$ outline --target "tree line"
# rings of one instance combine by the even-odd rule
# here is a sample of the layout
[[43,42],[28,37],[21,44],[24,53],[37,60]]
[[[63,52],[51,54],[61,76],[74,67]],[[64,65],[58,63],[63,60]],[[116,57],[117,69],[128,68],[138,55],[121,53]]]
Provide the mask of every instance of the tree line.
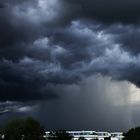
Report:
[[[46,138],[45,129],[38,121],[30,117],[29,118],[21,119],[15,119],[9,122],[2,127],[0,129],[0,140],[71,140],[73,138],[70,134],[63,130],[55,131],[51,131],[49,135],[50,136]],[[125,133],[124,134],[125,137],[124,140],[140,140],[140,127],[136,127],[131,129]],[[85,140],[85,138],[84,137],[80,137],[79,140]],[[111,138],[107,138],[104,140],[108,140]]]
[[41,126],[39,122],[30,117],[29,118],[23,119],[15,119],[9,122],[2,127],[1,126],[0,133],[0,139],[3,140],[41,140],[45,139],[43,137],[45,134],[45,130],[43,126]]
[[29,118],[23,119],[16,119],[12,120],[6,124],[2,127],[0,129],[0,140],[71,140],[72,138],[67,132],[62,130],[63,131],[51,131],[48,138],[46,138],[45,128],[36,120],[30,117]]
[[127,132],[125,133],[124,134],[125,137],[124,140],[140,140],[140,127],[136,127],[131,129]]

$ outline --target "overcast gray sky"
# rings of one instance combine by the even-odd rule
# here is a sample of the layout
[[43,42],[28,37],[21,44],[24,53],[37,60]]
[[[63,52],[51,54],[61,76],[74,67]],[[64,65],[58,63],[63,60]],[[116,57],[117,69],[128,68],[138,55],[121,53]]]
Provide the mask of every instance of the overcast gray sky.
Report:
[[102,0],[0,0],[0,122],[5,123],[9,118],[20,117],[33,116],[46,126],[46,129],[69,129],[94,130],[125,131],[132,127],[140,125],[140,78],[139,74],[140,70],[140,4],[139,0],[110,0],[106,1]]

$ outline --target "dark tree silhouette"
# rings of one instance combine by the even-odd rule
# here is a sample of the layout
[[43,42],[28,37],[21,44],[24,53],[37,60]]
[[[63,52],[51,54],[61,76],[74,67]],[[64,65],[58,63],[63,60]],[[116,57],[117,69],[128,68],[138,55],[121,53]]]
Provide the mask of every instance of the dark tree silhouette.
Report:
[[124,134],[125,136],[124,140],[140,140],[140,127],[138,127],[130,129],[127,133]]
[[2,132],[5,136],[5,140],[43,140],[43,135],[45,135],[45,131],[43,127],[40,124],[40,123],[32,118],[28,118],[26,119],[16,119],[11,121],[5,125]]

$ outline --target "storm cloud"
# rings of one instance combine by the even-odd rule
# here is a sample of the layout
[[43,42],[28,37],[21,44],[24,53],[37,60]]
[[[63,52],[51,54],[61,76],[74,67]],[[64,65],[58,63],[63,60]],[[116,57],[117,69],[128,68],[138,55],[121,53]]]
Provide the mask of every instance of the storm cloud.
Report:
[[[139,75],[140,67],[140,38],[139,40],[140,33],[139,18],[140,20],[139,10],[140,2],[134,0],[120,1],[110,0],[106,1],[100,0],[88,1],[80,0],[19,0],[6,0],[4,1],[0,1],[0,106],[1,114],[9,112],[13,112],[16,114],[21,111],[25,112],[31,109],[32,114],[38,118],[42,118],[42,116],[37,114],[47,113],[46,108],[51,115],[47,117],[51,117],[60,113],[52,113],[53,107],[56,103],[60,104],[58,111],[59,110],[63,115],[72,107],[78,106],[74,112],[78,112],[73,119],[74,122],[78,121],[76,128],[80,129],[80,122],[86,119],[86,115],[78,122],[79,115],[77,114],[87,113],[93,117],[97,106],[98,106],[99,110],[98,116],[103,116],[102,111],[108,108],[113,111],[113,106],[119,114],[122,113],[122,122],[124,121],[125,117],[124,109],[130,109],[126,105],[139,104],[133,100],[133,104],[130,100],[120,102],[121,106],[114,107],[113,102],[114,104],[115,99],[110,98],[115,93],[119,95],[119,100],[124,97],[126,99],[132,95],[130,94],[124,96],[124,93],[132,93],[132,91],[120,91],[124,88],[128,89],[133,85],[138,90],[140,86],[140,79]],[[62,128],[60,127],[71,128],[73,127],[54,123],[48,128]],[[108,90],[103,94],[105,88],[111,89],[112,83],[120,88],[117,92]],[[119,128],[125,129],[134,124],[133,122],[129,122],[130,118],[127,119],[123,124],[130,123],[126,126],[116,126]],[[90,129],[91,121],[84,123],[81,127],[88,129],[88,125]],[[92,99],[90,102],[95,104],[87,104],[82,107],[82,101],[88,102],[88,99]],[[86,110],[90,106],[95,106],[92,112]],[[43,111],[39,111],[42,105],[46,106]],[[75,100],[74,99],[76,95],[79,97],[79,101]],[[101,126],[97,127],[96,120],[94,125],[100,130]],[[97,88],[96,87],[97,83],[103,85]],[[107,128],[114,129],[115,125],[111,126]],[[69,100],[71,98],[71,102],[66,103],[65,100]],[[95,101],[96,97],[101,104]],[[44,121],[49,123],[48,120],[43,119]],[[117,119],[115,114],[113,119]],[[106,123],[102,127],[105,129]],[[101,84],[103,83],[107,82],[109,84]],[[81,108],[85,108],[83,112]],[[42,113],[34,113],[37,111]],[[92,93],[89,97],[89,92]],[[115,124],[118,124],[118,119]],[[38,105],[37,108],[33,106]],[[106,102],[110,99],[109,103]],[[100,87],[102,89],[98,91]],[[83,92],[85,88],[85,94]],[[105,109],[103,107],[105,103]]]
[[84,18],[88,18],[92,20],[98,20],[107,23],[119,22],[126,23],[139,23],[140,16],[139,14],[140,10],[139,12],[140,1],[139,3],[137,0],[122,0],[124,1],[118,0],[119,1],[113,0],[104,1],[102,0],[93,0],[95,1],[87,0],[88,1],[80,0],[73,0],[71,1],[67,0],[63,0],[66,4],[67,7],[68,5],[67,12],[73,18],[77,18],[81,17]]

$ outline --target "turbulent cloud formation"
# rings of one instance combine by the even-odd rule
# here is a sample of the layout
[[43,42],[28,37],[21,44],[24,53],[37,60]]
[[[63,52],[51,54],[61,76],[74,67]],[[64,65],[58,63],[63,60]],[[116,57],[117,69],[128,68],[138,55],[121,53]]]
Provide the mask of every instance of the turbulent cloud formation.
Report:
[[[124,88],[129,89],[133,84],[135,91],[139,92],[140,82],[139,74],[140,68],[140,51],[139,47],[140,43],[140,28],[139,24],[140,14],[139,8],[140,4],[137,0],[126,0],[120,1],[110,0],[106,1],[100,0],[88,1],[80,0],[23,0],[6,0],[4,1],[0,1],[0,80],[0,106],[1,114],[9,112],[25,112],[31,109],[34,115],[39,117],[34,110],[34,104],[40,104],[35,109],[39,111],[43,103],[44,105],[52,115],[58,115],[50,111],[57,102],[60,103],[60,111],[65,114],[67,112],[66,109],[70,110],[71,102],[65,106],[65,100],[73,99],[77,95],[79,107],[74,112],[79,111],[74,122],[78,121],[78,114],[86,113],[86,110],[89,106],[100,106],[98,109],[102,111],[97,115],[102,115],[103,105],[105,103],[105,110],[108,108],[113,111],[113,106],[117,111],[122,113],[122,121],[125,118],[120,106],[114,107],[113,104],[115,99],[110,98],[116,93],[120,98],[123,97],[127,99],[127,96],[123,96],[121,82]],[[121,90],[105,92],[103,96],[105,100],[100,99],[104,91],[104,87],[113,86],[112,83],[115,83]],[[101,106],[96,102],[83,107],[81,102],[85,99],[88,103],[88,99],[96,100],[93,98],[97,98],[101,102]],[[109,83],[107,84],[101,84],[101,91],[98,91],[94,85],[102,83],[102,81]],[[134,98],[127,101],[127,105],[138,103]],[[86,119],[85,115],[82,120],[80,120],[76,127],[80,129],[80,122]],[[124,99],[121,103],[125,109],[126,103]],[[88,87],[83,88],[84,84],[80,85],[83,80]],[[96,108],[94,107],[91,115],[93,118]],[[127,121],[123,124],[128,123],[131,127],[134,123]],[[89,121],[88,124],[84,123],[82,127],[88,128]],[[128,126],[117,126],[123,129],[130,127]],[[56,126],[58,128],[62,126],[59,123],[57,126],[51,125],[55,128]],[[50,101],[52,106],[53,107],[47,107]],[[108,104],[107,100],[114,100]],[[77,106],[76,99],[73,104]],[[89,90],[92,95],[88,96]],[[130,90],[125,92],[132,93],[132,91]],[[84,97],[82,94],[85,88]],[[102,77],[98,79],[98,74]],[[95,80],[100,80],[96,84]],[[86,109],[82,112],[82,107]],[[49,118],[53,118],[48,114],[47,114]],[[108,126],[113,129],[115,125],[114,126]],[[92,90],[96,90],[92,94]],[[90,114],[89,110],[86,114]],[[95,123],[96,128],[100,128],[96,125]],[[93,80],[89,79],[91,76]],[[66,95],[68,91],[69,96]],[[41,114],[46,111],[43,110]],[[49,122],[53,122],[55,119]],[[131,97],[130,93],[128,96]],[[91,85],[88,81],[92,83]],[[110,94],[105,93],[110,92]],[[104,129],[106,124],[105,122]]]

